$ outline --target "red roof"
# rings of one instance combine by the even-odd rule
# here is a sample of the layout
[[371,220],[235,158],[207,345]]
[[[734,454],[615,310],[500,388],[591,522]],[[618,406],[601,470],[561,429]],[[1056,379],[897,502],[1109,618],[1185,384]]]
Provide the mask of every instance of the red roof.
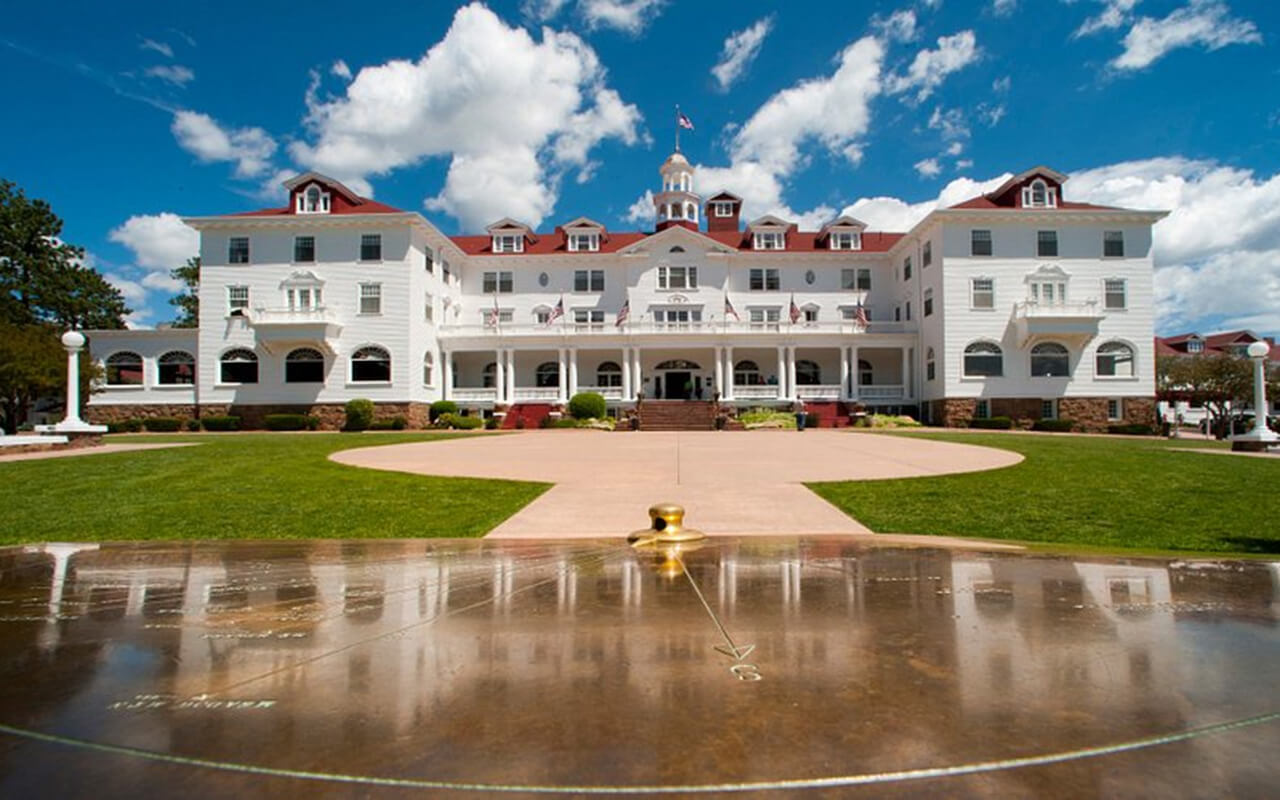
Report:
[[[1014,209],[1015,206],[997,203],[989,195],[982,195],[948,207],[954,209]],[[1028,207],[1022,210],[1034,211],[1055,210],[1104,210],[1108,211],[1121,210],[1115,207],[1068,201],[1059,201],[1056,206],[1048,208],[1044,207]]]
[[[492,249],[492,238],[486,235],[470,235],[449,237],[466,255],[541,255],[569,253],[563,236],[551,234],[539,235],[537,242],[527,243],[523,253],[511,254],[493,254]],[[828,247],[819,244],[820,233],[791,231],[786,234],[786,251],[769,251],[773,254],[791,252],[828,252]],[[651,232],[610,232],[601,241],[598,253],[614,253],[655,234]],[[704,236],[726,246],[742,251],[753,251],[751,233],[739,231],[698,231],[699,235]],[[862,252],[886,252],[906,235],[899,233],[862,233]],[[844,254],[851,251],[838,251]]]
[[1156,355],[1187,355],[1191,354],[1187,348],[1187,343],[1194,338],[1204,342],[1202,353],[1212,355],[1234,352],[1232,346],[1237,347],[1261,340],[1268,343],[1271,348],[1268,360],[1272,362],[1280,362],[1280,348],[1271,337],[1259,338],[1249,331],[1241,330],[1202,336],[1193,332],[1167,337],[1155,337]]

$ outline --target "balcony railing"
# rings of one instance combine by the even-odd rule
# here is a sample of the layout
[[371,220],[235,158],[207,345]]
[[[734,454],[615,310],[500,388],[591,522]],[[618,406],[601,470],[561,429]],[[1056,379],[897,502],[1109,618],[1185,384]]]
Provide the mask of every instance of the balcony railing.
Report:
[[1100,322],[1106,315],[1095,299],[1084,302],[1060,303],[1045,303],[1033,301],[1026,301],[1015,304],[1013,321],[1021,342],[1024,346],[1033,337],[1041,336],[1074,337],[1082,344],[1098,334]]
[[497,397],[497,388],[455,387],[450,391],[450,399],[460,402],[494,402]]
[[841,388],[839,385],[799,385],[795,388],[798,399],[803,400],[840,400]]
[[797,336],[838,334],[843,335],[886,334],[908,333],[916,330],[913,323],[891,322],[872,322],[864,327],[850,321],[799,323],[755,323],[743,321],[656,322],[644,319],[619,326],[609,323],[528,324],[468,325],[440,325],[438,335],[443,339],[477,337],[598,337],[647,335],[736,334],[776,336],[780,334]]
[[775,385],[735,385],[732,390],[734,399],[748,400],[769,399],[777,399],[779,396],[779,387]]
[[608,387],[581,385],[577,388],[579,392],[592,392],[600,394],[607,400],[621,400],[623,397],[622,387]]
[[262,326],[278,326],[332,324],[340,324],[337,313],[325,307],[320,306],[307,309],[275,308],[259,308],[251,310],[248,315],[249,323],[255,327]]
[[559,399],[559,387],[520,387],[516,386],[514,390],[514,401],[555,401]]
[[307,343],[317,344],[332,354],[336,352],[343,325],[337,313],[321,306],[307,309],[273,308],[258,308],[250,310],[246,315],[249,324],[262,344],[269,350]]
[[901,385],[872,385],[857,387],[857,395],[859,400],[900,400],[905,399],[906,395],[905,387]]
[[1025,301],[1015,304],[1015,316],[1033,318],[1078,319],[1100,319],[1103,314],[1096,299],[1082,302],[1047,303],[1036,301]]

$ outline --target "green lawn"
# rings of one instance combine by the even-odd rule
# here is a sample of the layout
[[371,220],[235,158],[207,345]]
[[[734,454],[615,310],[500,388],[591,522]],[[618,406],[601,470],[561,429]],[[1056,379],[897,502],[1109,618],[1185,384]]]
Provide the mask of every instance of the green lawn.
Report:
[[440,439],[450,434],[266,434],[110,437],[109,442],[200,442],[197,446],[42,460],[0,463],[0,544],[40,541],[98,541],[128,539],[184,539],[464,537],[483,535],[550,487],[546,484],[494,480],[428,477],[350,467],[327,461],[329,453],[348,448]]
[[1223,447],[1222,443],[1096,437],[925,433],[926,438],[1012,450],[1025,456],[1023,463],[999,470],[950,476],[859,482],[810,483],[810,488],[875,531],[968,536],[1116,549],[1266,554],[1280,553],[1280,460],[1178,452],[1173,447]]

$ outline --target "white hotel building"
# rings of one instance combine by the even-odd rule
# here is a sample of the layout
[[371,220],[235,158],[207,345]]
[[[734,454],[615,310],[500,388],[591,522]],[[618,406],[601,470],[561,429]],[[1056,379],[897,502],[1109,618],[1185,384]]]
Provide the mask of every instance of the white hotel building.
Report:
[[677,151],[662,164],[654,231],[618,232],[582,216],[541,234],[512,219],[498,220],[482,235],[446,236],[424,217],[357,196],[337,181],[311,172],[287,181],[291,201],[283,208],[184,220],[202,235],[199,328],[89,332],[93,357],[106,365],[106,385],[90,400],[89,415],[97,421],[160,415],[184,417],[232,413],[252,424],[266,413],[303,410],[338,424],[346,400],[369,397],[383,415],[404,414],[420,425],[431,402],[447,398],[466,408],[532,421],[580,391],[599,391],[616,410],[655,406],[654,401],[718,401],[722,407],[805,404],[828,424],[861,408],[908,412],[934,424],[960,425],[973,416],[1063,417],[1100,429],[1109,421],[1152,422],[1154,410],[1152,225],[1165,214],[1068,202],[1062,194],[1066,176],[1042,166],[1020,174],[992,193],[931,213],[906,233],[873,231],[847,215],[811,232],[772,215],[741,223],[739,197],[723,192],[704,199],[693,192],[694,168]]

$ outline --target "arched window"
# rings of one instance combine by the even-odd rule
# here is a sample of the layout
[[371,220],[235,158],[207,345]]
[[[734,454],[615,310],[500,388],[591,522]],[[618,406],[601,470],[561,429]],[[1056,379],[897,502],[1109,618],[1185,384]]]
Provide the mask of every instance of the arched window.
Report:
[[351,382],[391,382],[391,357],[387,350],[376,346],[367,346],[356,351],[351,358]]
[[597,387],[622,387],[622,371],[620,366],[615,362],[607,361],[602,363],[597,367],[596,380]]
[[872,365],[867,361],[859,358],[858,365],[859,386],[865,386],[874,385],[874,375]]
[[998,377],[1003,375],[1003,356],[1001,348],[993,342],[974,342],[964,349],[964,376],[969,377]]
[[311,186],[306,193],[306,211],[313,212],[319,211],[320,205],[320,192],[317,186]]
[[311,348],[299,348],[290,352],[285,358],[285,383],[324,383],[324,358],[320,352]]
[[1134,364],[1134,353],[1132,348],[1123,342],[1111,341],[1100,345],[1097,350],[1096,361],[1096,374],[1101,377],[1133,377],[1135,373]]
[[195,361],[192,355],[184,351],[171,351],[162,355],[158,361],[158,382],[162,385],[189,385],[194,384],[195,372],[194,374]]
[[677,245],[670,248],[669,253],[683,253],[687,251],[682,247]]
[[734,386],[750,386],[759,385],[763,382],[761,378],[760,371],[757,363],[751,360],[744,360],[737,362],[734,368]]
[[132,352],[124,351],[113,354],[106,359],[106,381],[108,386],[139,386],[143,384],[143,361],[141,356]]
[[221,356],[220,363],[219,382],[226,384],[256,384],[258,380],[258,357],[252,350],[237,348],[228,351]]
[[932,381],[936,378],[935,357],[935,352],[933,348],[929,347],[926,352],[926,380]]
[[796,385],[821,385],[821,371],[819,365],[814,361],[801,359],[796,361]]
[[1069,353],[1066,347],[1052,342],[1046,342],[1034,346],[1031,351],[1031,373],[1033,377],[1064,377],[1069,375]]
[[1031,205],[1036,206],[1045,206],[1047,203],[1047,188],[1045,183],[1040,180],[1036,180],[1031,185]]
[[544,362],[537,367],[535,373],[535,387],[552,388],[559,386],[559,367],[557,363],[553,362]]
[[423,363],[423,384],[429,386],[433,384],[434,360],[434,356],[431,351],[427,351],[424,356]]
[[482,370],[482,388],[496,388],[496,362],[488,362]]

